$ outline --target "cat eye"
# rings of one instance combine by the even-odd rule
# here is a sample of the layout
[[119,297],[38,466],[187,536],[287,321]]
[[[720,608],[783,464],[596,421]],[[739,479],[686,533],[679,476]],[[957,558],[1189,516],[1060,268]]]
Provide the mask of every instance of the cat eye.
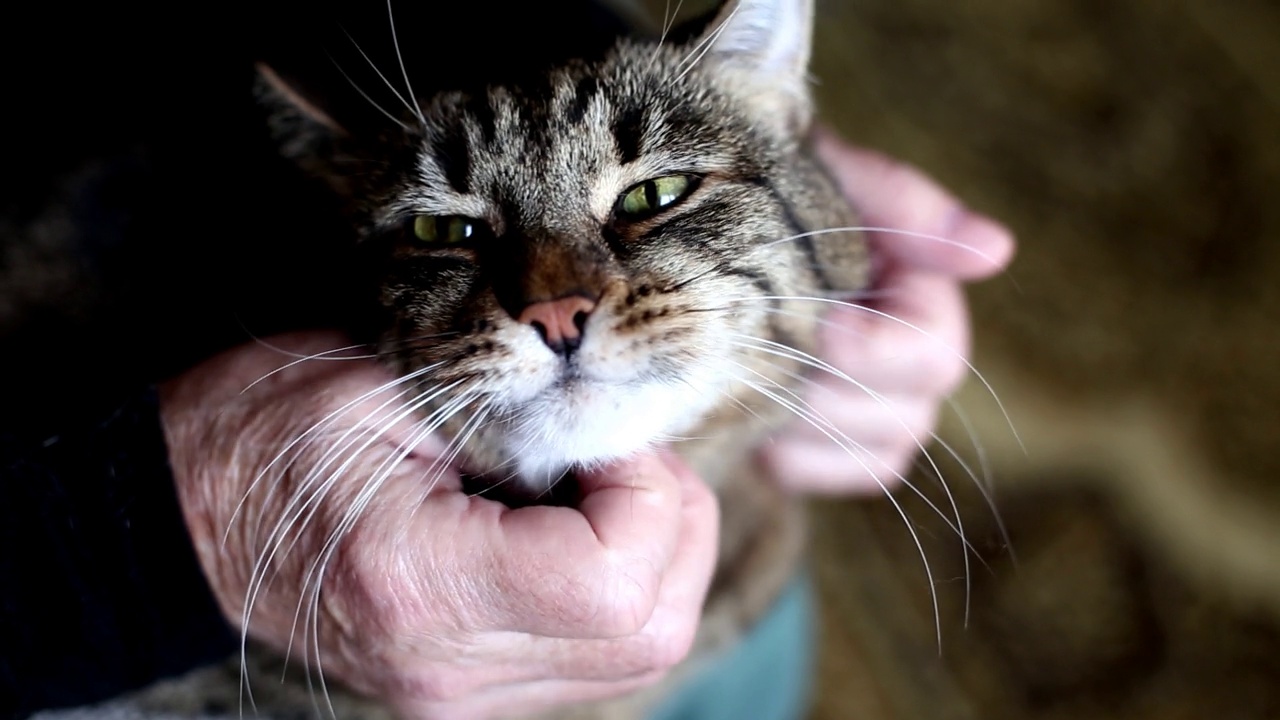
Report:
[[483,230],[483,225],[479,221],[461,216],[447,216],[419,215],[412,220],[413,235],[421,242],[433,244],[458,244],[474,239],[480,235]]
[[694,177],[687,175],[672,175],[647,180],[630,188],[623,194],[616,210],[617,216],[630,220],[644,219],[683,200],[694,188]]

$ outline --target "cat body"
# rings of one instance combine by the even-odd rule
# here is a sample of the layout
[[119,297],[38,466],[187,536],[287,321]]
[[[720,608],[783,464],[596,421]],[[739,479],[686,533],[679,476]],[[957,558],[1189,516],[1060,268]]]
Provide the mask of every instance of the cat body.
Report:
[[[792,413],[823,308],[814,296],[862,290],[868,277],[864,249],[857,234],[837,230],[854,225],[848,206],[805,148],[811,113],[805,79],[813,7],[798,0],[729,2],[698,36],[681,41],[618,40],[595,57],[577,58],[508,82],[449,89],[405,103],[416,75],[402,56],[403,95],[377,109],[380,133],[357,129],[268,66],[260,68],[259,92],[283,152],[342,196],[377,293],[372,323],[381,357],[403,376],[422,375],[424,425],[444,434],[479,493],[535,503],[581,470],[669,442],[720,495],[723,527],[718,567],[691,666],[734,641],[765,613],[797,570],[804,543],[802,513],[753,462],[753,447]],[[644,699],[630,698],[580,710],[583,717],[643,717]]]
[[352,22],[328,72],[294,62],[290,44],[257,66],[256,91],[276,150],[307,177],[311,194],[342,218],[349,274],[339,296],[351,298],[350,329],[411,385],[420,429],[443,437],[477,492],[513,503],[544,501],[572,481],[572,473],[670,442],[720,497],[722,522],[720,558],[692,659],[664,686],[633,697],[576,709],[574,717],[640,718],[656,698],[758,622],[797,572],[804,543],[802,512],[752,460],[755,446],[792,415],[804,415],[803,376],[811,364],[824,298],[865,288],[869,263],[848,206],[807,149],[812,112],[805,80],[813,9],[807,0],[734,0],[708,22],[662,39],[587,37],[571,57],[531,55],[491,71],[495,58],[479,56],[519,35],[493,35],[474,59],[450,55],[428,8],[394,8],[390,38]]

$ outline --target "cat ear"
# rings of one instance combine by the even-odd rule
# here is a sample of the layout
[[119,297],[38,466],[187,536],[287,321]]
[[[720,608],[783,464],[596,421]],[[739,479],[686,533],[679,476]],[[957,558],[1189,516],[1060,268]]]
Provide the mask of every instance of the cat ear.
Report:
[[814,8],[814,0],[728,0],[693,47],[691,59],[706,54],[699,62],[714,63],[720,71],[731,74],[730,87],[734,87],[759,109],[763,118],[785,118],[793,131],[807,127],[811,115],[807,71],[810,55]]
[[282,155],[294,161],[310,172],[325,177],[338,191],[343,189],[342,183],[330,172],[340,143],[349,136],[347,131],[317,104],[308,99],[301,90],[288,82],[271,67],[259,62],[256,67],[255,96],[267,113],[268,126],[273,140]]

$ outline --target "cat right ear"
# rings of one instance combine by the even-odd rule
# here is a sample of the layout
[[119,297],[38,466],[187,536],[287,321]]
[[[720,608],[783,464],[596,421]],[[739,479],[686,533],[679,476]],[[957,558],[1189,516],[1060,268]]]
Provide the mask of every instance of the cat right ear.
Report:
[[331,171],[338,144],[349,136],[348,132],[326,112],[305,96],[303,92],[288,82],[271,67],[259,62],[256,66],[255,96],[267,113],[268,126],[272,139],[282,155],[294,161],[310,172],[322,176],[339,190],[343,189],[339,180]]
[[786,128],[793,131],[806,128],[811,116],[807,70],[810,54],[814,7],[814,0],[728,0],[691,49],[689,62],[714,65],[732,79],[730,85],[756,108],[761,118],[782,119]]

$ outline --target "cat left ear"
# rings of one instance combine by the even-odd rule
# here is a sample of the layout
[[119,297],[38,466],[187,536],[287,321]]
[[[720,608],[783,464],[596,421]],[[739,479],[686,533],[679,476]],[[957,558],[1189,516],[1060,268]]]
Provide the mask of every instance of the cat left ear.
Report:
[[267,110],[270,133],[280,153],[311,173],[322,178],[342,195],[348,189],[340,174],[334,172],[334,160],[339,151],[339,146],[348,136],[347,131],[317,104],[288,82],[271,67],[263,63],[257,63],[255,92],[258,102]]
[[761,112],[763,117],[782,117],[799,126],[788,129],[799,130],[807,126],[812,112],[809,94],[807,70],[810,57],[814,7],[814,0],[728,0],[694,47],[692,58],[705,51],[705,56],[697,62],[712,62],[722,71],[733,75],[734,83]]

